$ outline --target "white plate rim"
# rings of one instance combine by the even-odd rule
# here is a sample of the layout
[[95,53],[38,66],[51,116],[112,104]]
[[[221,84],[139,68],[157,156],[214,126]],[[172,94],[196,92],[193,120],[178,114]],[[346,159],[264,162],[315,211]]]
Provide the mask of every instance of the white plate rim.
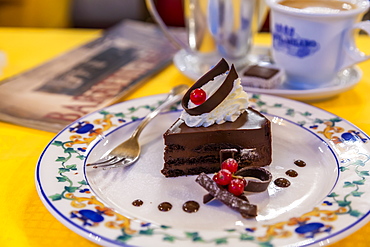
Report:
[[[80,222],[74,220],[64,212],[66,205],[58,206],[58,200],[56,201],[51,200],[50,194],[46,193],[44,188],[48,187],[50,185],[40,177],[40,169],[43,169],[46,165],[46,163],[55,162],[57,161],[46,160],[45,155],[54,151],[50,150],[51,144],[68,131],[68,129],[80,122],[88,117],[92,117],[100,113],[94,112],[75,122],[68,126],[54,137],[42,153],[37,163],[35,174],[35,179],[37,190],[42,201],[48,210],[60,221],[70,229],[96,243],[107,245],[120,245],[116,241],[112,239],[111,233],[104,232],[102,233],[89,229],[85,226],[81,226]],[[259,103],[268,102],[279,108],[279,104],[295,105],[308,112],[308,110],[313,111],[317,114],[334,119],[337,119],[344,127],[354,129],[360,133],[367,141],[362,145],[368,158],[370,157],[369,136],[347,121],[321,109],[299,102],[287,99],[269,95],[263,95],[253,94],[251,98],[251,102],[255,107],[263,112],[266,111],[266,105],[259,105]],[[330,235],[330,238],[307,239],[302,245],[321,244],[319,245],[331,243],[332,239],[340,239],[346,236],[356,230],[367,222],[370,212],[367,208],[367,212],[362,214],[358,221],[353,222],[347,227]],[[155,101],[161,99],[162,95],[157,95],[155,96],[150,96],[120,103],[116,105],[102,109],[101,111],[116,106],[124,107],[125,106],[134,105],[139,102],[146,102]],[[302,120],[294,116],[288,116],[292,121],[298,124],[302,124]],[[337,144],[333,144],[332,142],[328,142],[329,145],[336,147]],[[125,247],[131,243],[124,243]],[[164,244],[163,240],[158,241],[162,244]],[[89,188],[86,184],[83,188]],[[187,244],[195,243],[190,241]],[[67,211],[71,209],[72,208],[68,208]],[[102,226],[98,229],[101,230]],[[145,112],[141,114],[146,114]]]

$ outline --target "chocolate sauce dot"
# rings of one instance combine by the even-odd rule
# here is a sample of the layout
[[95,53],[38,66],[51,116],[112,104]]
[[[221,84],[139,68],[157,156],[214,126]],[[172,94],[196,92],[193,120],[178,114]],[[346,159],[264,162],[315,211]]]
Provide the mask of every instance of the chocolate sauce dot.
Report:
[[295,170],[291,169],[290,169],[286,171],[286,175],[287,175],[291,177],[297,177],[298,175],[298,174]]
[[306,162],[302,160],[298,160],[294,161],[294,164],[300,167],[305,167],[306,166]]
[[290,185],[290,184],[289,180],[288,180],[284,178],[277,178],[274,182],[275,185],[279,187],[289,187]]
[[134,206],[139,207],[143,205],[143,201],[139,199],[135,200],[132,202],[133,207]]
[[198,202],[194,201],[188,201],[184,203],[182,208],[183,208],[184,211],[188,213],[194,213],[198,211],[200,206]]
[[168,211],[172,209],[172,204],[168,202],[163,202],[158,205],[158,209],[163,212],[164,212]]

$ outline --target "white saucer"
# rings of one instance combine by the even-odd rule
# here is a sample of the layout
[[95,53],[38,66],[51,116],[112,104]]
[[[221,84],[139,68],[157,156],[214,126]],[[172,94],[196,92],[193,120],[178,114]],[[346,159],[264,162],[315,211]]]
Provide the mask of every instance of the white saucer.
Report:
[[[302,101],[314,101],[326,99],[347,91],[355,86],[360,80],[362,76],[362,72],[358,66],[353,66],[340,72],[330,85],[325,87],[312,89],[300,90],[290,88],[285,82],[277,88],[272,89],[268,89],[248,87],[243,87],[247,92],[254,93],[258,93],[274,95]],[[185,50],[181,50],[176,53],[173,60],[175,65],[183,74],[192,79],[196,80],[203,75],[207,71],[203,71],[188,59],[188,55]],[[255,46],[252,50],[251,55],[249,60],[253,63],[260,63],[262,62],[271,63],[270,51],[269,47]]]

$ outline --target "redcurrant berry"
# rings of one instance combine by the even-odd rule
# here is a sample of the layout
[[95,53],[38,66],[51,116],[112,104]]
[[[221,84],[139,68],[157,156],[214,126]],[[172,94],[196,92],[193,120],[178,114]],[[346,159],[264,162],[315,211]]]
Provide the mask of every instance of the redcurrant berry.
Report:
[[232,179],[232,174],[229,170],[223,169],[220,170],[220,171],[213,176],[213,180],[218,184],[221,185],[225,185],[229,184]]
[[248,181],[246,179],[242,178],[241,179],[243,183],[245,188],[248,184]]
[[199,105],[205,102],[206,98],[206,93],[203,89],[197,88],[192,91],[190,95],[190,99],[194,104]]
[[238,169],[238,163],[235,159],[231,158],[229,158],[225,160],[221,163],[221,169],[226,169],[230,171],[232,173],[236,172]]
[[237,196],[241,195],[244,191],[245,184],[245,180],[240,178],[235,178],[231,180],[228,186],[228,191],[236,196]]

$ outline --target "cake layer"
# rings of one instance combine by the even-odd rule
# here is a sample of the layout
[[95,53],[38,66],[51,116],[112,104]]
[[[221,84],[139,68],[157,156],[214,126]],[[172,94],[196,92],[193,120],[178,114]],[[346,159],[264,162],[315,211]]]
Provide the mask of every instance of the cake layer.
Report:
[[199,171],[207,173],[217,172],[220,168],[220,150],[227,149],[236,149],[235,158],[239,163],[242,168],[249,165],[258,166],[265,166],[271,164],[271,135],[270,122],[261,114],[249,107],[235,122],[227,122],[219,125],[217,124],[207,127],[187,127],[180,118],[168,129],[164,135],[165,147],[164,157],[165,163],[162,172],[166,177],[185,175],[192,175],[199,174]]
[[[197,162],[193,163],[189,163],[185,161],[177,163],[166,163],[165,167],[163,168],[161,172],[167,177],[175,177],[189,175],[195,175],[199,174],[203,172],[208,174],[209,173],[213,173],[215,172],[215,168],[214,164],[217,163],[219,164],[216,158],[209,157],[209,159],[204,159],[200,158]],[[219,167],[218,165],[218,169],[219,171]]]

